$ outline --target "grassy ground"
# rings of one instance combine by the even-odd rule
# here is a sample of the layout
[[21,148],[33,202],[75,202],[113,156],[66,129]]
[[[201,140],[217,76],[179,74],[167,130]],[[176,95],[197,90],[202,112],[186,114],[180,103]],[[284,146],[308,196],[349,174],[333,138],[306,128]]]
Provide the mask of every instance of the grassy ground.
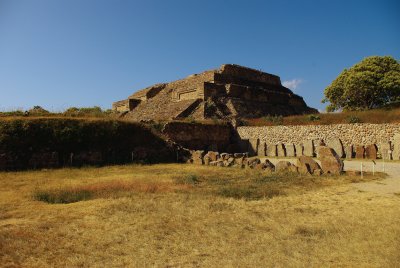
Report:
[[[134,165],[97,168],[67,169],[41,171],[0,173],[0,266],[42,267],[47,266],[99,266],[103,267],[120,266],[144,267],[153,266],[233,266],[248,267],[261,266],[296,267],[300,266],[397,267],[400,261],[400,199],[398,195],[378,195],[354,190],[350,183],[360,182],[360,177],[303,177],[295,175],[272,176],[260,171],[173,164],[145,166]],[[379,179],[382,175],[376,177],[364,176],[365,181]]]

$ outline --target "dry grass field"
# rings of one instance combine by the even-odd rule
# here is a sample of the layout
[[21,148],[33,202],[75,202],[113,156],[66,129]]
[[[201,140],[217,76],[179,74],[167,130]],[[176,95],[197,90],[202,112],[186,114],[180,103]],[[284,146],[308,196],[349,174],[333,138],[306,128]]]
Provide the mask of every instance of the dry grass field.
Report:
[[251,126],[262,126],[285,125],[319,125],[338,124],[361,123],[372,123],[376,124],[389,123],[400,123],[400,104],[397,104],[392,107],[383,108],[364,111],[346,111],[334,113],[324,113],[309,115],[297,115],[284,117],[274,116],[270,116],[259,118],[245,120],[244,124]]
[[[67,169],[0,173],[0,266],[9,267],[207,267],[378,267],[400,267],[400,195],[382,195],[354,190],[353,183],[361,182],[359,177],[335,176],[312,177],[293,175],[270,175],[254,170],[197,166],[181,164],[146,165],[132,165],[95,168]],[[363,180],[378,180],[384,176],[378,173],[378,177],[364,176]]]

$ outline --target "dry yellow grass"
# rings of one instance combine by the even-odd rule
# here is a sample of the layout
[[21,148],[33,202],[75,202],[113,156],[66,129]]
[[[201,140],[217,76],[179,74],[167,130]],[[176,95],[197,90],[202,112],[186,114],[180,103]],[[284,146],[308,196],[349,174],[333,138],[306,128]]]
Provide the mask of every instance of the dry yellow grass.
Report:
[[[343,177],[304,178],[295,176],[266,177],[258,171],[170,164],[165,165],[141,166],[137,165],[8,173],[0,173],[0,266],[42,267],[46,266],[95,267],[210,266],[217,267],[221,266],[250,267],[258,266],[297,267],[313,266],[370,267],[399,267],[400,255],[400,199],[398,195],[380,195],[352,190],[351,182],[360,179]],[[34,200],[33,195],[39,191],[57,191],[66,189],[84,189],[98,193],[90,200],[67,204],[51,204]],[[228,198],[227,195],[242,195],[247,198]],[[273,189],[271,197],[267,189]],[[363,177],[368,181],[375,178]]]

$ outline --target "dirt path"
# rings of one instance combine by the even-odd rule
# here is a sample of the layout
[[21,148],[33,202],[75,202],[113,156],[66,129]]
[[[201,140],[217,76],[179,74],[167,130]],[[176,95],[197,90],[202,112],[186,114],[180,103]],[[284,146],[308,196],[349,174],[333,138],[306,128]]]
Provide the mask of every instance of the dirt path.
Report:
[[[387,178],[383,180],[374,182],[356,183],[353,184],[354,189],[359,191],[372,192],[380,194],[400,194],[400,162],[384,162],[380,160],[374,162],[370,160],[358,161],[348,161],[344,160],[344,170],[355,170],[360,171],[362,166],[363,171],[372,172],[375,170],[375,172],[384,172],[388,174]],[[271,162],[275,164],[279,161],[289,161],[295,164],[296,162],[296,158],[268,158]]]
[[388,174],[387,178],[381,181],[375,182],[370,182],[360,183],[354,184],[354,187],[359,190],[369,192],[373,192],[381,194],[400,194],[400,163],[396,162],[389,162],[375,161],[375,165],[372,160],[366,160],[364,161],[344,161],[345,166],[345,170],[356,170],[360,171],[362,166],[363,171],[373,172],[374,169],[377,172],[384,172]]

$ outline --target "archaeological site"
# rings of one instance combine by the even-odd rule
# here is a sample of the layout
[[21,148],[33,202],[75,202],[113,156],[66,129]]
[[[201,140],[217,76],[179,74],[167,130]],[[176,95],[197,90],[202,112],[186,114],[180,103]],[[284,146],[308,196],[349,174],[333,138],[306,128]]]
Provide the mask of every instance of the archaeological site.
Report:
[[278,76],[233,64],[224,64],[219,69],[191,75],[184,79],[168,83],[157,84],[138,91],[124,100],[113,103],[113,110],[126,113],[124,117],[133,120],[168,120],[190,118],[199,120],[209,118],[222,119],[262,117],[268,115],[288,115],[318,113],[315,109],[308,107],[302,97],[295,94],[289,89],[283,86]]
[[[272,158],[298,158],[300,162],[296,165],[283,162],[273,169],[296,171],[307,170],[311,174],[340,173],[343,169],[343,159],[367,159],[400,160],[400,123],[372,124],[367,123],[257,126],[242,125],[242,119],[248,119],[275,116],[318,114],[317,110],[307,106],[303,98],[282,85],[278,76],[234,64],[225,64],[218,69],[188,76],[187,78],[169,83],[157,84],[138,91],[124,100],[112,103],[114,114],[118,117],[107,121],[94,121],[82,119],[38,118],[6,121],[1,125],[2,141],[0,145],[0,170],[10,170],[132,163],[183,162],[206,165],[245,167],[271,169],[274,164],[259,159]],[[316,165],[311,158],[316,157],[321,161],[321,167],[309,169]]]

